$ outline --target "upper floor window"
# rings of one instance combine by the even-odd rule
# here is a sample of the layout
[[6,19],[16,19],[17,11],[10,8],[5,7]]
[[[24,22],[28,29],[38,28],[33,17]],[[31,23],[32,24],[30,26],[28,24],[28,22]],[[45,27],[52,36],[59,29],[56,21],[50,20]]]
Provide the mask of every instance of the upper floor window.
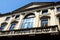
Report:
[[43,9],[42,14],[47,14],[48,12],[48,10],[44,10]]
[[19,18],[20,15],[16,15],[15,19]]
[[59,8],[58,6],[57,11],[60,12],[60,7]]
[[15,15],[12,15],[13,18]]
[[31,15],[24,16],[26,17],[23,19],[22,26],[21,28],[23,29],[28,28],[32,28],[34,23],[34,15],[31,14]]
[[48,26],[48,19],[41,19],[41,26],[44,27]]
[[17,21],[15,21],[11,23],[10,30],[14,30],[15,27],[17,23]]
[[11,18],[9,17],[7,17],[6,20],[7,21]]

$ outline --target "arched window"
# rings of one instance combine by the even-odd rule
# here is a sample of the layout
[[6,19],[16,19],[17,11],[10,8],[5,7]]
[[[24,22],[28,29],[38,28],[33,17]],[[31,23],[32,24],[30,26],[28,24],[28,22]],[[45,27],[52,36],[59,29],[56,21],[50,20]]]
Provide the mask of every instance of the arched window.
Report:
[[14,30],[15,27],[18,22],[19,21],[14,21],[12,22],[11,23],[10,30]]
[[1,24],[1,31],[3,31],[3,30],[8,23],[5,22]]
[[23,29],[28,28],[32,28],[34,23],[34,19],[35,15],[33,13],[29,13],[31,14],[26,15],[23,20],[22,25],[21,29],[22,28]]

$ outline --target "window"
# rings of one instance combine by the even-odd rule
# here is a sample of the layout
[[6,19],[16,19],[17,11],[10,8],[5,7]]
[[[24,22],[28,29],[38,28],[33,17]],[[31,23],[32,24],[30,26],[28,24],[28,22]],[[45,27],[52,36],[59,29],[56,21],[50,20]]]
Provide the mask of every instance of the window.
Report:
[[48,10],[44,10],[43,9],[42,14],[47,14],[48,12]]
[[16,23],[12,23],[10,29],[10,30],[14,30],[14,28],[16,25]]
[[11,23],[10,30],[14,30],[15,27],[18,22],[19,21],[14,21],[12,22]]
[[7,17],[6,20],[7,21],[11,18],[9,17]]
[[57,11],[60,12],[60,7],[59,8],[58,6]]
[[6,22],[5,22],[1,24],[1,31],[4,29],[7,24]]
[[16,15],[15,19],[19,18],[20,15]]
[[22,26],[21,28],[23,29],[28,28],[32,28],[34,23],[34,15],[30,15],[28,16],[23,19]]
[[48,19],[42,19],[41,22],[41,26],[44,27],[48,26]]
[[22,29],[25,28],[32,28],[33,24],[33,22],[34,18],[29,18],[31,19],[24,19],[22,25]]
[[5,25],[1,25],[1,29],[2,31],[5,27]]

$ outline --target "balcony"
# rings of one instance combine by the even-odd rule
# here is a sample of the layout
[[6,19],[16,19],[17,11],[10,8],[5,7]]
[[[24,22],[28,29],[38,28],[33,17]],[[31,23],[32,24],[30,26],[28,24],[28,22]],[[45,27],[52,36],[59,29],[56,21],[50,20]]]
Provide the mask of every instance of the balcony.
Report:
[[58,33],[58,26],[54,25],[56,26],[44,27],[45,28],[40,27],[38,28],[34,28],[24,29],[16,30],[4,31],[0,31],[0,36],[11,36],[20,35],[24,35],[37,34],[45,34],[50,33],[48,34],[53,33]]

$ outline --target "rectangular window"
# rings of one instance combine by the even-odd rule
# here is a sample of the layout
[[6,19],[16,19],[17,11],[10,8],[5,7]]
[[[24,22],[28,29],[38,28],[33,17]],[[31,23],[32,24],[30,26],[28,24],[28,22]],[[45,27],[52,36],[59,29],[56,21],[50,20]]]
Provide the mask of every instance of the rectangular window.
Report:
[[47,14],[48,12],[48,10],[44,10],[43,9],[42,14]]
[[41,22],[41,26],[44,27],[48,26],[48,19],[42,19]]
[[59,8],[58,6],[57,11],[60,12],[60,7]]
[[9,17],[7,17],[6,20],[7,21],[11,18]]
[[32,28],[33,24],[33,22],[34,18],[29,18],[31,19],[24,19],[22,25],[22,29],[27,28]]
[[5,25],[1,25],[1,32],[5,27]]
[[12,23],[10,29],[10,30],[14,30],[14,28],[16,25],[16,23]]

